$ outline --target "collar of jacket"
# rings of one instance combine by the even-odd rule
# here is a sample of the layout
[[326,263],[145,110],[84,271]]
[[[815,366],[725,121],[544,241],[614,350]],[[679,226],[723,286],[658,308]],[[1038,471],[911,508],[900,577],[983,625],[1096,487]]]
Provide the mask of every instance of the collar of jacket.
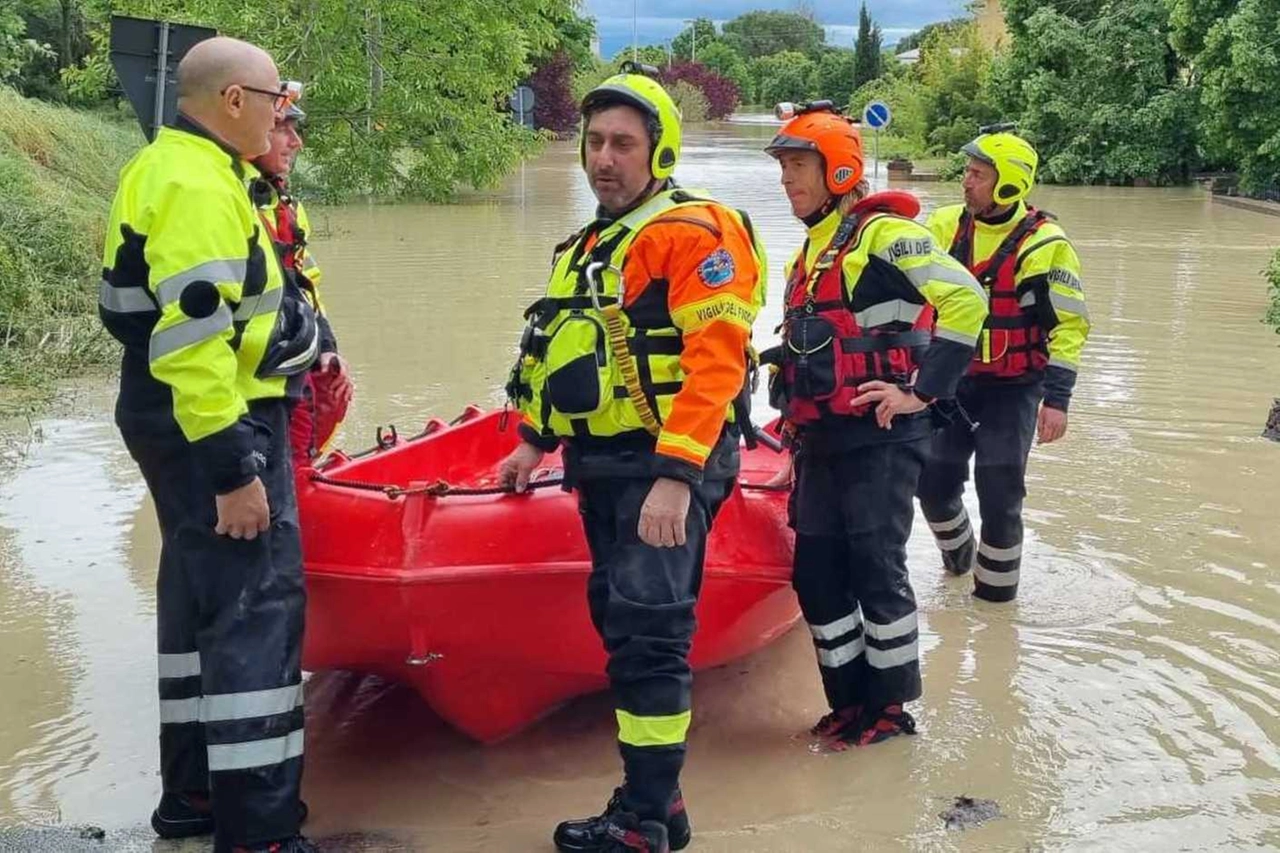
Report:
[[171,127],[172,130],[178,131],[211,143],[228,156],[232,168],[239,179],[244,180],[259,177],[259,170],[228,145],[224,141],[191,117],[179,112]]
[[1025,203],[1021,200],[1016,204],[1011,206],[1003,212],[992,216],[976,216],[975,218],[979,223],[990,226],[1000,226],[1016,221],[1020,222],[1027,212]]
[[598,204],[596,211],[596,221],[605,225],[625,216],[645,203],[658,194],[666,190],[678,187],[672,179],[661,182],[650,182],[652,188],[644,193],[625,209],[616,213],[610,212]]

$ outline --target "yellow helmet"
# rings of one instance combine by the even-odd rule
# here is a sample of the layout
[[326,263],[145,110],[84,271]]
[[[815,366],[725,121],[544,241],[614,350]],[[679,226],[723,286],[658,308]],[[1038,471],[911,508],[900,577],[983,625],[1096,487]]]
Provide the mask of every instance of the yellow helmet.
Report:
[[1014,204],[1026,197],[1032,188],[1038,164],[1038,154],[1029,142],[1008,131],[1015,126],[1009,123],[980,128],[980,135],[961,149],[962,153],[994,167],[997,174],[997,183],[993,197],[997,204],[1004,205]]
[[601,107],[623,104],[631,106],[656,120],[658,131],[654,140],[650,167],[652,176],[659,181],[668,178],[674,171],[681,150],[681,115],[673,100],[660,83],[640,72],[642,67],[629,62],[624,62],[622,73],[610,77],[586,94],[581,104],[582,119],[580,129],[580,161],[585,169],[586,159],[586,114]]

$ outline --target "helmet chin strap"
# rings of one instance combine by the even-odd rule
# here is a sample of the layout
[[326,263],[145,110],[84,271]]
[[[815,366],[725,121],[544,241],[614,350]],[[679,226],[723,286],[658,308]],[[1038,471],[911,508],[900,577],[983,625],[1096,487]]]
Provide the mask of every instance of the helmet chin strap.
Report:
[[812,227],[823,220],[834,210],[841,200],[842,196],[829,195],[828,197],[819,208],[800,219],[808,227]]

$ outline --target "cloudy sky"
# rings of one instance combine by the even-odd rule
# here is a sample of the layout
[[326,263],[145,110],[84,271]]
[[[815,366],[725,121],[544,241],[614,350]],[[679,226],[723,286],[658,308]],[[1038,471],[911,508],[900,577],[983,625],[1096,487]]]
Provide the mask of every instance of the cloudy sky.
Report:
[[[631,43],[633,10],[635,14],[639,45],[656,44],[671,38],[685,27],[684,18],[707,17],[722,23],[752,9],[794,10],[800,5],[794,0],[584,0],[584,13],[596,18],[602,54],[608,58]],[[965,13],[966,0],[867,0],[868,10],[884,32],[886,46],[930,22],[956,17]],[[805,4],[826,29],[828,44],[852,46],[856,36],[860,0],[808,0]]]

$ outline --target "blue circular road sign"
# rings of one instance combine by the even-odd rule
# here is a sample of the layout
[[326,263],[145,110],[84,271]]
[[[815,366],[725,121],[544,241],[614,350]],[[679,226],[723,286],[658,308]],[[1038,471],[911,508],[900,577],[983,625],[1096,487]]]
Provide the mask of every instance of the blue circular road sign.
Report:
[[891,121],[891,111],[888,105],[882,101],[872,101],[865,107],[863,115],[863,123],[874,130],[881,130],[887,127]]

